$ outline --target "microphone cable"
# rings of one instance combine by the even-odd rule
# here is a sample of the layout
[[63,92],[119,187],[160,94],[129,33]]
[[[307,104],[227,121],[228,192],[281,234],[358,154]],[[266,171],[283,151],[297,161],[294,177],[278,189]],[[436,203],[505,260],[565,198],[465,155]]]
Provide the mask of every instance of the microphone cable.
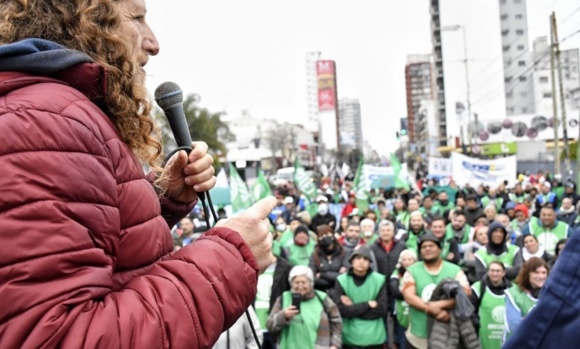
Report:
[[[203,210],[205,218],[206,225],[208,229],[213,228],[218,221],[218,216],[213,205],[209,191],[196,193],[202,205]],[[250,311],[246,309],[245,313],[248,321],[255,341],[257,345],[258,349],[262,349],[262,343],[260,343],[256,330],[249,312]],[[188,156],[192,150],[191,146],[180,146],[175,149],[168,154],[165,159],[163,166],[164,167],[172,156],[176,153],[182,150],[186,151]],[[209,212],[211,212],[212,217],[215,225],[211,226],[210,221],[210,216]],[[208,211],[208,205],[210,209]]]

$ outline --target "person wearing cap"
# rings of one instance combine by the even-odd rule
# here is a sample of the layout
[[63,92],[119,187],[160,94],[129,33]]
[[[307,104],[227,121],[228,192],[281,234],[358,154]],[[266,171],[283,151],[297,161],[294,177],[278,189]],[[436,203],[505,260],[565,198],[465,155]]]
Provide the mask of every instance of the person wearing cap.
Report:
[[567,223],[570,226],[574,226],[576,219],[578,215],[576,208],[573,204],[573,200],[568,197],[562,199],[562,204],[557,213],[557,218],[559,221]]
[[515,279],[521,267],[522,263],[521,259],[517,258],[518,247],[507,243],[508,232],[504,226],[499,222],[494,222],[490,224],[488,232],[488,242],[486,246],[479,249],[475,254],[475,265],[476,277],[479,281],[486,274],[489,264],[493,261],[499,261],[503,263],[506,268],[506,275],[508,279],[513,280]]
[[520,204],[522,204],[526,196],[526,195],[523,190],[522,185],[522,184],[518,182],[515,185],[512,192],[508,195],[510,201]]
[[[342,347],[342,321],[339,310],[334,301],[325,293],[314,289],[314,276],[311,269],[305,266],[296,266],[290,272],[289,279],[291,290],[283,293],[275,302],[267,322],[268,331],[277,336],[280,349],[317,349],[321,348],[338,349]],[[300,294],[301,300],[299,310],[292,304],[292,293]]]
[[287,246],[283,248],[286,256],[291,264],[295,266],[300,265],[308,266],[310,258],[314,250],[316,245],[314,241],[310,237],[308,229],[305,225],[301,225],[296,228],[294,234],[294,238],[292,242]]
[[566,184],[564,193],[563,198],[571,198],[574,206],[578,206],[577,205],[580,200],[580,196],[576,193],[576,184],[570,181],[566,183]]
[[370,268],[372,259],[369,247],[364,245],[354,250],[350,258],[351,266],[347,273],[341,274],[337,279],[332,296],[339,308],[343,321],[343,330],[342,334],[343,342],[342,349],[382,349],[387,337],[383,318],[387,315],[387,287],[385,275],[375,272]]
[[510,224],[515,235],[515,239],[512,235],[512,243],[515,243],[516,238],[522,235],[524,230],[528,224],[530,218],[528,208],[523,204],[518,204],[514,209],[515,214],[515,218],[511,222]]
[[288,196],[284,199],[284,203],[286,210],[281,213],[282,218],[283,217],[287,224],[289,224],[292,219],[296,216],[297,211],[295,206],[293,197],[292,196]]
[[556,214],[553,207],[549,205],[544,207],[540,211],[540,219],[530,219],[529,223],[522,233],[524,236],[530,234],[535,235],[543,248],[550,254],[554,254],[556,245],[559,240],[569,237],[570,233],[569,225],[556,219]]
[[312,231],[317,231],[317,227],[324,224],[328,225],[334,230],[336,226],[337,222],[336,218],[333,214],[329,212],[328,198],[323,195],[319,195],[316,200],[318,205],[317,213],[312,219],[311,225],[310,227]]
[[409,327],[406,333],[407,342],[405,346],[408,349],[428,349],[428,315],[440,321],[449,321],[449,315],[448,310],[453,309],[455,305],[455,299],[431,301],[432,292],[443,279],[450,278],[457,280],[469,296],[470,292],[469,282],[463,271],[456,265],[443,260],[440,256],[441,252],[440,240],[432,234],[426,234],[420,239],[419,246],[420,254],[422,261],[409,266],[402,279],[400,288],[405,300],[410,305]]
[[536,208],[540,208],[545,206],[550,203],[554,208],[558,207],[558,200],[557,195],[553,192],[551,190],[552,187],[549,181],[544,181],[541,186],[541,193],[538,194],[536,198]]
[[505,208],[505,214],[509,217],[510,221],[514,219],[515,217],[515,208],[518,204],[518,203],[510,201],[506,203]]

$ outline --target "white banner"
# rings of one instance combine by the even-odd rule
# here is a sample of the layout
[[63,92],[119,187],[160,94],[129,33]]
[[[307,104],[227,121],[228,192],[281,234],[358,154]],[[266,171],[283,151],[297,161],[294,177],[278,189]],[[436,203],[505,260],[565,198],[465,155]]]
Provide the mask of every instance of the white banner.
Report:
[[[372,188],[389,188],[395,185],[395,181],[394,172],[392,167],[384,167],[367,165],[363,165],[363,172],[366,183],[367,189],[368,191]],[[408,174],[407,167],[406,163],[401,165],[401,172],[403,177],[407,178]]]
[[438,158],[430,157],[429,160],[429,165],[428,174],[432,176],[448,177],[452,177],[452,160],[445,158]]
[[456,153],[452,153],[453,173],[453,179],[459,186],[463,186],[468,183],[473,187],[479,186],[480,184],[487,185],[494,187],[508,180],[509,186],[514,185],[517,180],[516,176],[517,174],[516,156],[512,156],[493,160],[483,160],[469,157]]

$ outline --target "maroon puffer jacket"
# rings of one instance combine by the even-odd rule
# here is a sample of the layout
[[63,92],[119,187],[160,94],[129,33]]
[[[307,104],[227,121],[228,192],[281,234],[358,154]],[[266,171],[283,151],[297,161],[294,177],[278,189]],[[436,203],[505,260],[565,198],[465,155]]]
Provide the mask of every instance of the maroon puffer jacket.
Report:
[[250,250],[238,233],[224,228],[211,230],[196,242],[171,255],[173,245],[168,225],[188,212],[193,207],[169,202],[161,204],[132,152],[123,142],[107,116],[93,103],[107,86],[102,69],[97,64],[82,64],[62,72],[54,79],[17,73],[0,73],[0,348],[210,348],[222,331],[232,325],[249,305],[255,293],[258,267]]

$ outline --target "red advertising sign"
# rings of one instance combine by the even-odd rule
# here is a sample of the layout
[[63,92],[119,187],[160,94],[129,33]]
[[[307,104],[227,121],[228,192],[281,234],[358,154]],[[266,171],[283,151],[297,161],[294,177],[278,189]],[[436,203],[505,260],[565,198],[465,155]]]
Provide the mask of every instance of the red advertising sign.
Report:
[[334,61],[327,60],[323,61],[317,61],[316,65],[318,88],[318,93],[319,111],[332,111],[336,109],[336,93],[335,78],[336,70]]

